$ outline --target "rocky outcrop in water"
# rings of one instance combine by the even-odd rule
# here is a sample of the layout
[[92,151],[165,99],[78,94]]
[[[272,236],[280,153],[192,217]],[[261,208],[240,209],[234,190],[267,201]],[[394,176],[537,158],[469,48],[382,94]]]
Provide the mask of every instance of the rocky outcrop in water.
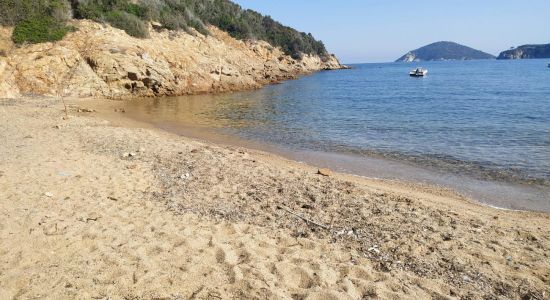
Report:
[[523,59],[546,58],[550,58],[550,44],[542,44],[540,45],[525,45],[505,51],[501,52],[497,59]]
[[452,42],[441,41],[443,42],[437,42],[411,51],[396,60],[396,62],[407,62],[430,61],[455,60],[491,59],[495,58],[493,55],[462,45]]
[[140,39],[129,36],[124,31],[90,21],[82,20],[71,22],[78,30],[68,35],[60,42],[39,44],[16,47],[8,41],[12,29],[1,28],[0,61],[0,97],[16,97],[20,95],[38,95],[84,97],[100,97],[119,98],[141,96],[165,96],[250,89],[282,80],[295,78],[300,75],[320,70],[329,70],[343,68],[334,56],[324,57],[305,55],[297,61],[263,41],[240,41],[213,27],[209,28],[211,34],[207,36],[197,33],[191,34],[183,31],[155,30],[151,27],[150,39]]

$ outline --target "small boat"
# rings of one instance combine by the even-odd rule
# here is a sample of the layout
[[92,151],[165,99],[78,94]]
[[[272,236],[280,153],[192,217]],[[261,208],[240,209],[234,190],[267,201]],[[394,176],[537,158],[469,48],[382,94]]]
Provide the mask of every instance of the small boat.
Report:
[[424,69],[420,67],[421,68],[415,68],[417,69],[413,70],[410,72],[410,76],[415,77],[422,77],[428,74],[428,70]]

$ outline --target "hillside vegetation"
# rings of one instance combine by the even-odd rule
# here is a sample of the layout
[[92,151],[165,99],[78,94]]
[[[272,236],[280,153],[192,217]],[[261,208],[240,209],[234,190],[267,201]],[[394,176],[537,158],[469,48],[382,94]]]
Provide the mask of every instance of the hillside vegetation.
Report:
[[455,60],[491,59],[495,59],[493,55],[453,42],[443,41],[433,43],[409,52],[395,61],[399,62],[428,61]]
[[56,41],[62,39],[72,28],[64,24],[70,17],[70,5],[65,0],[0,0],[0,25],[9,26],[15,26],[12,37],[13,41],[18,44],[25,43],[38,43],[50,41]]
[[323,43],[317,40],[309,33],[304,33],[283,25],[268,16],[264,16],[252,10],[244,10],[238,5],[226,0],[140,0],[136,1],[124,0],[0,0],[0,24],[7,26],[15,26],[13,41],[20,44],[25,42],[34,43],[59,40],[72,28],[65,26],[66,21],[72,17],[80,19],[89,19],[99,22],[103,22],[124,30],[129,34],[136,37],[148,38],[147,22],[152,21],[160,22],[165,29],[191,31],[192,28],[203,34],[208,34],[207,25],[213,25],[227,32],[232,36],[242,40],[249,39],[264,40],[275,46],[281,47],[284,52],[294,58],[300,57],[302,53],[325,56],[327,52]]

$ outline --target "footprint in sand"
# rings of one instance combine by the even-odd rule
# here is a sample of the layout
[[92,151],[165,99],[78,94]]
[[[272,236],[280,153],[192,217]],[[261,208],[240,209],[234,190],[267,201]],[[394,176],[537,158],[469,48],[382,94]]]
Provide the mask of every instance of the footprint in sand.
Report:
[[224,263],[233,266],[243,264],[250,262],[250,256],[251,256],[249,252],[241,248],[234,249],[231,245],[224,244],[217,247],[216,254],[216,261],[219,263]]
[[296,288],[307,289],[315,286],[315,280],[310,276],[306,270],[298,266],[286,263],[280,263],[275,265],[275,272],[286,285],[292,288]]

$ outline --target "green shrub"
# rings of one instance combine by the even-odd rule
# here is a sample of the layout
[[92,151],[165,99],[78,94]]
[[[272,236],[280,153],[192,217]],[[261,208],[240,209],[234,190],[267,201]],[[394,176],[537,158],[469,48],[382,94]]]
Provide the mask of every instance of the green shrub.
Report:
[[111,11],[105,15],[105,20],[113,26],[117,28],[122,29],[127,33],[132,36],[141,38],[145,38],[149,36],[148,28],[147,24],[136,16],[122,11]]
[[90,19],[99,22],[107,22],[112,26],[123,30],[131,36],[143,38],[148,37],[148,29],[145,21],[148,15],[148,11],[146,7],[131,3],[126,0],[90,0],[81,2],[76,1],[73,7],[75,18]]
[[73,14],[75,18],[82,19],[89,19],[99,21],[105,13],[105,7],[99,3],[95,1],[89,1],[82,3],[77,1],[73,5]]
[[195,28],[193,29],[197,30],[200,33],[204,35],[208,35],[209,33],[207,29],[203,23],[200,20],[196,19],[191,19],[188,21],[189,27]]
[[61,22],[69,18],[71,14],[71,9],[68,0],[0,0],[0,25],[13,26],[19,22],[36,16],[50,16]]
[[143,19],[147,17],[148,13],[147,9],[146,7],[131,3],[128,3],[125,8],[125,11],[128,13]]
[[71,29],[71,28],[49,16],[37,16],[35,17],[30,17],[24,20],[19,21],[15,26],[12,35],[13,42],[17,44],[28,43],[38,43],[56,41],[61,40]]
[[167,10],[161,10],[157,18],[153,18],[154,20],[158,20],[166,29],[172,30],[176,30],[180,29],[187,30],[188,27],[186,19],[181,15],[177,14],[174,14]]

